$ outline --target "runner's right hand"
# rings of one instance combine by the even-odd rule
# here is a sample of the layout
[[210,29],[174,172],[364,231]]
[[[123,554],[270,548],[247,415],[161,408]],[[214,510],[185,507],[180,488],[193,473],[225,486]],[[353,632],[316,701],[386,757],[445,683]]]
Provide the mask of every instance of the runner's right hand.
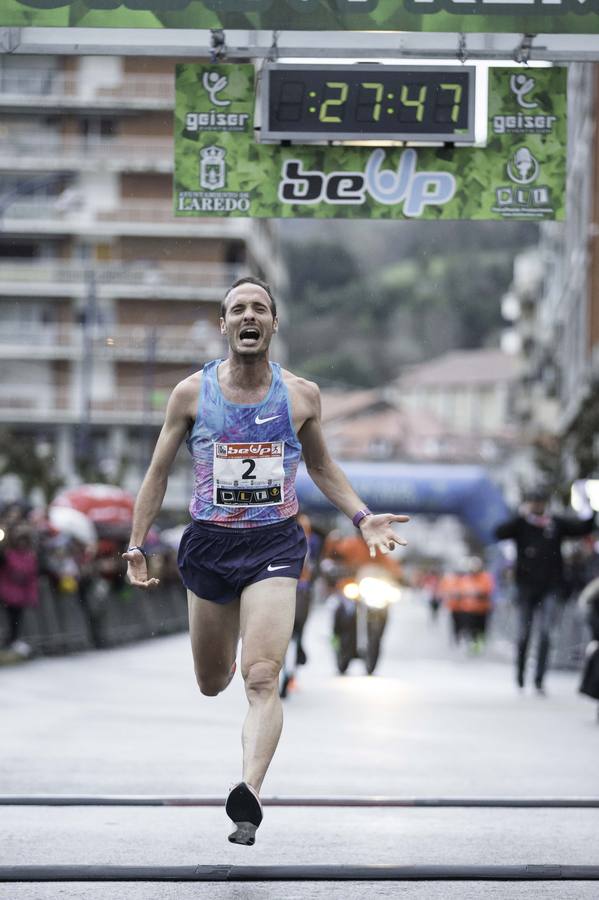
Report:
[[147,565],[145,557],[141,550],[136,549],[129,551],[129,550],[122,554],[122,558],[126,560],[128,564],[126,578],[131,585],[145,589],[154,587],[159,585],[159,579],[153,578],[148,578]]

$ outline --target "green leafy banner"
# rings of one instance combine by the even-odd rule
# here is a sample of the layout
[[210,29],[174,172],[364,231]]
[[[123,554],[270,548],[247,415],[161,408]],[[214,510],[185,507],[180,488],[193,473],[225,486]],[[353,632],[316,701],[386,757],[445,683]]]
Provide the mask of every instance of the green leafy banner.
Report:
[[282,146],[255,142],[253,124],[255,70],[252,65],[182,65],[177,66],[176,89],[174,205],[176,216],[327,217],[399,219],[564,219],[566,146],[566,68],[491,68],[489,73],[488,134],[486,147],[427,147],[411,148],[316,145]]
[[570,33],[599,34],[599,0],[202,0],[68,0],[0,0],[0,26],[69,26],[92,27],[278,29],[303,30],[339,30],[516,33]]

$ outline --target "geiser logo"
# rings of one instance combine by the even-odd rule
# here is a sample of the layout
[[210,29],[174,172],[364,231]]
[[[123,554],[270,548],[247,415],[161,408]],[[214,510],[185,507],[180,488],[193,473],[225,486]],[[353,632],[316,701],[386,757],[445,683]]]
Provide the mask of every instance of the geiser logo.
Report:
[[510,79],[510,88],[515,95],[519,105],[524,108],[529,109],[537,108],[538,105],[536,101],[526,100],[526,95],[532,91],[535,85],[535,79],[522,73],[517,74],[513,74]]
[[[507,134],[511,133],[532,134],[546,134],[551,132],[557,120],[557,116],[540,112],[528,113],[520,111],[512,114],[502,114],[494,115],[492,121],[492,127],[494,134]],[[511,75],[509,85],[519,107],[524,110],[538,110],[538,103],[529,96],[535,87],[535,79],[522,73]]]
[[188,112],[185,116],[185,131],[187,135],[205,131],[245,131],[250,117],[248,113],[224,112],[215,107],[229,107],[232,101],[217,96],[227,88],[229,81],[228,76],[222,75],[216,71],[204,71],[202,79],[202,85],[213,108],[208,111]]
[[202,84],[205,90],[209,95],[211,103],[216,106],[229,106],[232,101],[224,99],[218,99],[216,95],[226,88],[228,84],[228,77],[225,75],[221,75],[217,72],[203,72]]
[[289,204],[315,204],[323,202],[328,204],[361,205],[365,203],[368,195],[378,203],[390,206],[403,203],[403,213],[408,217],[416,217],[421,215],[427,205],[444,205],[454,197],[456,190],[456,181],[453,175],[446,172],[432,171],[416,172],[417,152],[413,149],[403,150],[396,171],[382,168],[386,155],[384,149],[378,148],[369,155],[364,172],[338,171],[327,174],[318,171],[302,169],[302,161],[297,159],[286,160],[283,165],[278,195],[281,202]]
[[216,444],[216,457],[226,459],[247,457],[262,458],[267,458],[280,457],[282,454],[282,442],[261,442],[259,443],[240,443]]

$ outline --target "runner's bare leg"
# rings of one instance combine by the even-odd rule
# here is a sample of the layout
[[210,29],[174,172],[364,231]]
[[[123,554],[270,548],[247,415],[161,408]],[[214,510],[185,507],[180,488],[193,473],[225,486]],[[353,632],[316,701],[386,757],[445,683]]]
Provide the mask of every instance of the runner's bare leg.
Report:
[[239,598],[223,605],[197,597],[192,591],[187,591],[188,601],[190,635],[196,679],[202,693],[208,696],[215,696],[226,688],[231,678],[231,668],[235,658],[239,639],[240,605]]
[[243,780],[259,792],[264,778],[279,741],[283,720],[283,711],[279,691],[279,674],[292,633],[294,620],[297,580],[289,578],[272,578],[245,587],[241,597],[241,634],[242,642],[241,665],[249,707],[242,734],[243,756]]

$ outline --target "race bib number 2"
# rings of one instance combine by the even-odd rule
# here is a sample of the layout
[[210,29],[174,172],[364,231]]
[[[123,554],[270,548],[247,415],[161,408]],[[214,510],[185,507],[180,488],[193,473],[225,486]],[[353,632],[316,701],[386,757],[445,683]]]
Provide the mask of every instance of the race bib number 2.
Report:
[[279,505],[284,502],[284,441],[270,442],[242,443],[214,442],[213,477],[213,504],[230,508],[235,507]]

